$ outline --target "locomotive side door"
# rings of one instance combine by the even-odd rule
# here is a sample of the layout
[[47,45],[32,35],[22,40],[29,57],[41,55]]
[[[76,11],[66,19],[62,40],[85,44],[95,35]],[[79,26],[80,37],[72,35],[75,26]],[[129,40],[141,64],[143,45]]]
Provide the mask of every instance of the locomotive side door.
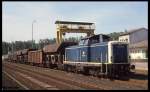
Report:
[[88,54],[89,50],[88,52],[89,48],[88,50],[89,44],[89,39],[85,39],[80,42],[79,55],[79,61],[84,62],[88,62],[88,56],[89,52]]

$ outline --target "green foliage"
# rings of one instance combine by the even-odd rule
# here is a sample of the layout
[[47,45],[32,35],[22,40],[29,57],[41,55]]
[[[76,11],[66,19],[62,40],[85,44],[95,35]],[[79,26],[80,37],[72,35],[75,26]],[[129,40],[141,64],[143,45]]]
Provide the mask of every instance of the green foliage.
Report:
[[[7,52],[18,51],[19,50],[32,48],[32,41],[30,40],[28,41],[17,41],[9,43],[10,42],[2,42],[2,55],[7,54],[9,53]],[[37,43],[36,44],[34,40],[33,44],[33,48],[36,49],[41,49],[45,46],[49,44],[53,44],[56,43],[56,38],[51,38],[53,39],[39,39],[41,40]],[[67,41],[78,42],[79,40],[79,38],[71,37],[64,40]]]
[[124,33],[125,32],[112,32],[114,33],[106,34],[111,37],[111,40],[118,40],[120,35]]

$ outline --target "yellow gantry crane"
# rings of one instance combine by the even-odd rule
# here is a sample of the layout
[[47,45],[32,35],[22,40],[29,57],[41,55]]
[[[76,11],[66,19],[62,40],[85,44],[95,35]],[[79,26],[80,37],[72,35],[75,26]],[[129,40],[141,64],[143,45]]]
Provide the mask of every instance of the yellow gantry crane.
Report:
[[95,25],[94,23],[82,22],[77,22],[63,21],[56,21],[55,24],[56,24],[57,32],[57,42],[59,45],[62,41],[62,35],[66,33],[87,33],[87,36],[91,36],[94,35]]

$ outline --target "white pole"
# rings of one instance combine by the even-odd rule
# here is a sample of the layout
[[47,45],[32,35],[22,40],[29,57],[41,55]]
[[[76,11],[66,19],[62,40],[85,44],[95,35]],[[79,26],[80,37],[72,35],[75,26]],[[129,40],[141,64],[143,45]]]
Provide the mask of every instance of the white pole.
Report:
[[33,47],[33,23],[37,22],[35,21],[37,20],[33,20],[32,25],[32,49]]
[[106,75],[107,73],[107,52],[106,54]]

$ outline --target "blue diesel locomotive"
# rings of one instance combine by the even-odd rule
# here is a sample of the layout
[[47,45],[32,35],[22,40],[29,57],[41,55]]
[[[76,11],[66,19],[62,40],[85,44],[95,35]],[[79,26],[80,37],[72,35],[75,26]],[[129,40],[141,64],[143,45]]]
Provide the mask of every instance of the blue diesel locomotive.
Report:
[[128,76],[130,69],[130,65],[128,51],[128,43],[116,41],[110,41],[110,37],[106,35],[102,34],[98,34],[100,35],[96,35],[82,39],[81,40],[78,45],[74,46],[70,46],[65,49],[65,59],[63,62],[65,71],[80,72],[82,72],[86,74],[90,74],[96,76],[106,75],[108,77],[113,77],[117,78],[122,77],[128,77]]

